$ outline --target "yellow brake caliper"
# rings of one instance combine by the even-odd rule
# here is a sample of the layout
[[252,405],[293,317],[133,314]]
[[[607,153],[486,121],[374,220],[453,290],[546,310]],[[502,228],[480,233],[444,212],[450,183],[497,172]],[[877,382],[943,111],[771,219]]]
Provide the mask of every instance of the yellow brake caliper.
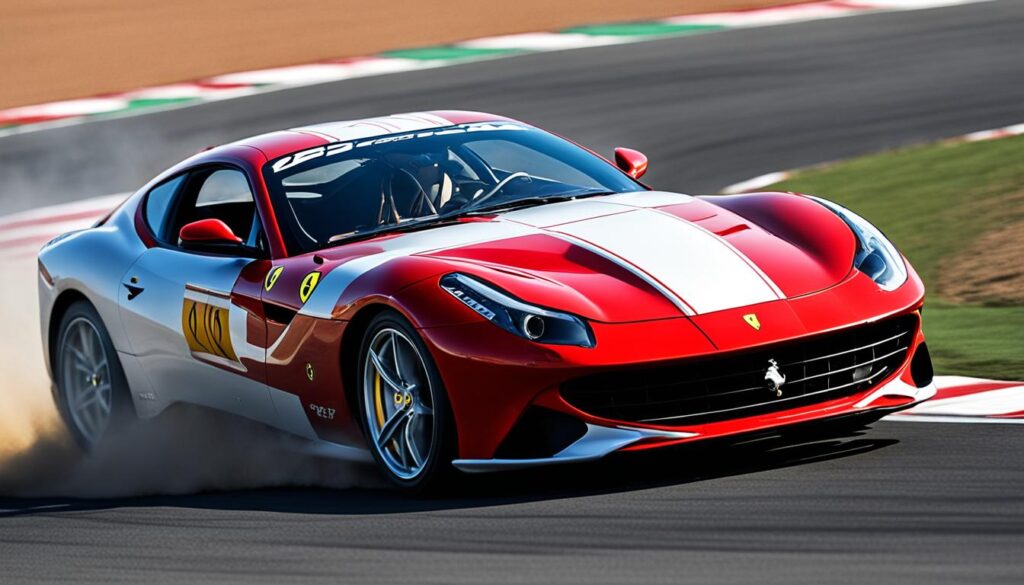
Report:
[[382,401],[381,382],[381,377],[378,372],[375,376],[375,411],[379,427],[383,427],[385,421]]

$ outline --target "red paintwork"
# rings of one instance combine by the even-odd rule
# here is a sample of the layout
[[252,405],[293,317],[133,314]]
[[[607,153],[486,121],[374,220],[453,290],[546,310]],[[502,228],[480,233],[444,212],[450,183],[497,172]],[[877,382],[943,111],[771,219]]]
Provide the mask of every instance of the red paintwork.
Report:
[[[818,204],[795,194],[768,193],[706,198],[659,208],[719,236],[743,254],[785,293],[786,300],[688,317],[644,281],[602,257],[554,237],[537,235],[473,244],[437,252],[397,257],[355,279],[338,300],[330,319],[302,316],[298,290],[305,275],[317,270],[325,276],[338,267],[380,251],[396,234],[323,250],[318,254],[292,255],[286,250],[260,170],[268,160],[330,142],[317,132],[284,131],[259,136],[199,153],[156,178],[144,190],[188,168],[211,163],[235,165],[248,175],[271,249],[271,258],[248,264],[232,293],[232,302],[247,310],[247,341],[269,348],[265,369],[253,368],[248,375],[300,398],[315,430],[322,438],[349,443],[361,441],[355,406],[346,400],[346,372],[342,372],[342,344],[361,341],[350,330],[351,321],[364,310],[385,306],[401,313],[418,329],[440,371],[456,418],[459,458],[490,458],[528,404],[548,406],[596,424],[617,424],[581,413],[561,400],[557,387],[567,380],[606,369],[670,362],[764,345],[920,310],[924,287],[912,268],[907,282],[895,291],[883,292],[869,278],[851,269],[856,240],[842,221]],[[595,348],[540,345],[515,336],[487,322],[438,286],[439,277],[454,270],[474,275],[529,302],[574,313],[588,319],[598,342]],[[761,416],[690,427],[704,439],[850,413],[870,391],[857,396]],[[618,168],[637,178],[646,170],[646,157],[635,151],[617,149]],[[508,118],[472,112],[430,111],[454,123],[504,120]],[[310,412],[310,404],[336,409],[334,420],[319,419]],[[135,224],[146,245],[157,245],[139,214]],[[264,289],[264,277],[276,267],[284,267],[270,291]],[[756,331],[744,323],[742,314],[756,312],[763,327]],[[648,449],[678,441],[655,440],[636,444],[629,449]],[[880,397],[872,407],[904,406],[892,397]],[[909,355],[907,364],[891,375],[909,381]],[[309,381],[305,364],[312,365],[316,377]],[[914,347],[924,340],[918,331]]]
[[619,147],[614,150],[614,154],[616,165],[634,179],[638,179],[646,173],[648,166],[648,158],[642,153],[636,150],[627,148]]
[[242,239],[234,234],[230,228],[222,221],[218,219],[204,219],[187,224],[182,227],[179,233],[179,237],[182,242],[201,243],[211,243],[220,242],[241,243]]

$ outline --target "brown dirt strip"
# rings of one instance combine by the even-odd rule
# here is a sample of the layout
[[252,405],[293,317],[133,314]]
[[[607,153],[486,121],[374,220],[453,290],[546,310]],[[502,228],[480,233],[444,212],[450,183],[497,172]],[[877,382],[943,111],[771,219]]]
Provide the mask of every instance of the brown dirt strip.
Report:
[[132,0],[0,0],[0,56],[6,75],[0,87],[0,108],[101,94],[194,79],[231,72],[305,63],[320,60],[372,54],[385,50],[442,44],[492,35],[560,29],[568,26],[648,19],[684,14],[794,3],[777,0],[575,0],[555,3],[548,0],[448,0],[441,2],[326,0],[291,2],[276,0],[177,0],[173,2],[140,2]]
[[1002,305],[1024,305],[1024,221],[1019,220],[1003,227],[989,232],[954,257],[939,277],[938,287],[944,299],[959,303],[972,303]]

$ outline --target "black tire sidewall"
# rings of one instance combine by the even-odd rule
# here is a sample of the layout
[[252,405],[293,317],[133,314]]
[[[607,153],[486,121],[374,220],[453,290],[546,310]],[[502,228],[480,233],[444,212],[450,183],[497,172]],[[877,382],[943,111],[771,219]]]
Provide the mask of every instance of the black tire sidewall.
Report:
[[[55,400],[60,414],[70,434],[78,446],[87,451],[92,450],[125,424],[134,414],[127,382],[116,351],[109,334],[98,312],[89,302],[82,300],[73,303],[63,314],[54,344],[54,354],[52,360],[52,369],[55,388]],[[70,324],[80,318],[87,319],[97,330],[107,359],[110,377],[112,405],[111,418],[102,436],[94,442],[85,437],[78,428],[70,414],[63,378],[63,341]]]
[[[431,493],[451,476],[454,470],[451,464],[456,447],[456,431],[449,400],[438,369],[425,343],[417,331],[398,312],[387,310],[377,315],[367,328],[362,341],[356,375],[359,422],[366,438],[368,447],[379,467],[392,482],[405,491],[421,494]],[[364,376],[369,344],[376,334],[387,327],[400,331],[417,346],[431,385],[434,411],[433,419],[432,449],[424,468],[414,479],[399,478],[390,471],[375,447],[369,433],[369,423],[366,419]]]

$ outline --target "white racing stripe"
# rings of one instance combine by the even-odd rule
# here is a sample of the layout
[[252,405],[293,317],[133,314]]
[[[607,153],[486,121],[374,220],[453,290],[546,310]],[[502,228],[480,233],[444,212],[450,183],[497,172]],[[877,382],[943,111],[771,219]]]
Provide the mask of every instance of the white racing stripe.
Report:
[[589,244],[591,249],[620,264],[625,263],[673,295],[672,301],[688,306],[691,314],[702,314],[781,299],[776,290],[749,261],[736,250],[714,235],[684,220],[654,210],[638,209],[625,213],[595,218],[551,228],[552,233],[565,235]]
[[338,141],[348,141],[402,132],[412,132],[442,127],[453,124],[448,120],[434,115],[423,113],[415,113],[356,120],[333,122],[298,128],[293,130],[312,132],[326,136]]
[[555,204],[503,214],[500,221],[457,225],[404,235],[384,242],[381,253],[348,261],[326,275],[300,313],[325,319],[331,315],[338,300],[355,279],[396,257],[436,251],[532,234],[548,234],[588,250],[628,270],[657,290],[685,314],[695,315],[777,300],[785,297],[763,272],[739,251],[719,237],[687,221],[661,211],[639,205],[686,203],[693,200],[689,196],[669,193],[650,193],[651,200],[644,200],[647,192],[594,198]]
[[329,318],[339,300],[350,285],[359,277],[397,257],[425,253],[486,242],[539,233],[535,228],[511,222],[497,221],[489,222],[456,224],[423,232],[415,232],[381,242],[382,252],[354,259],[340,265],[324,276],[310,298],[300,310],[299,314],[322,318]]

